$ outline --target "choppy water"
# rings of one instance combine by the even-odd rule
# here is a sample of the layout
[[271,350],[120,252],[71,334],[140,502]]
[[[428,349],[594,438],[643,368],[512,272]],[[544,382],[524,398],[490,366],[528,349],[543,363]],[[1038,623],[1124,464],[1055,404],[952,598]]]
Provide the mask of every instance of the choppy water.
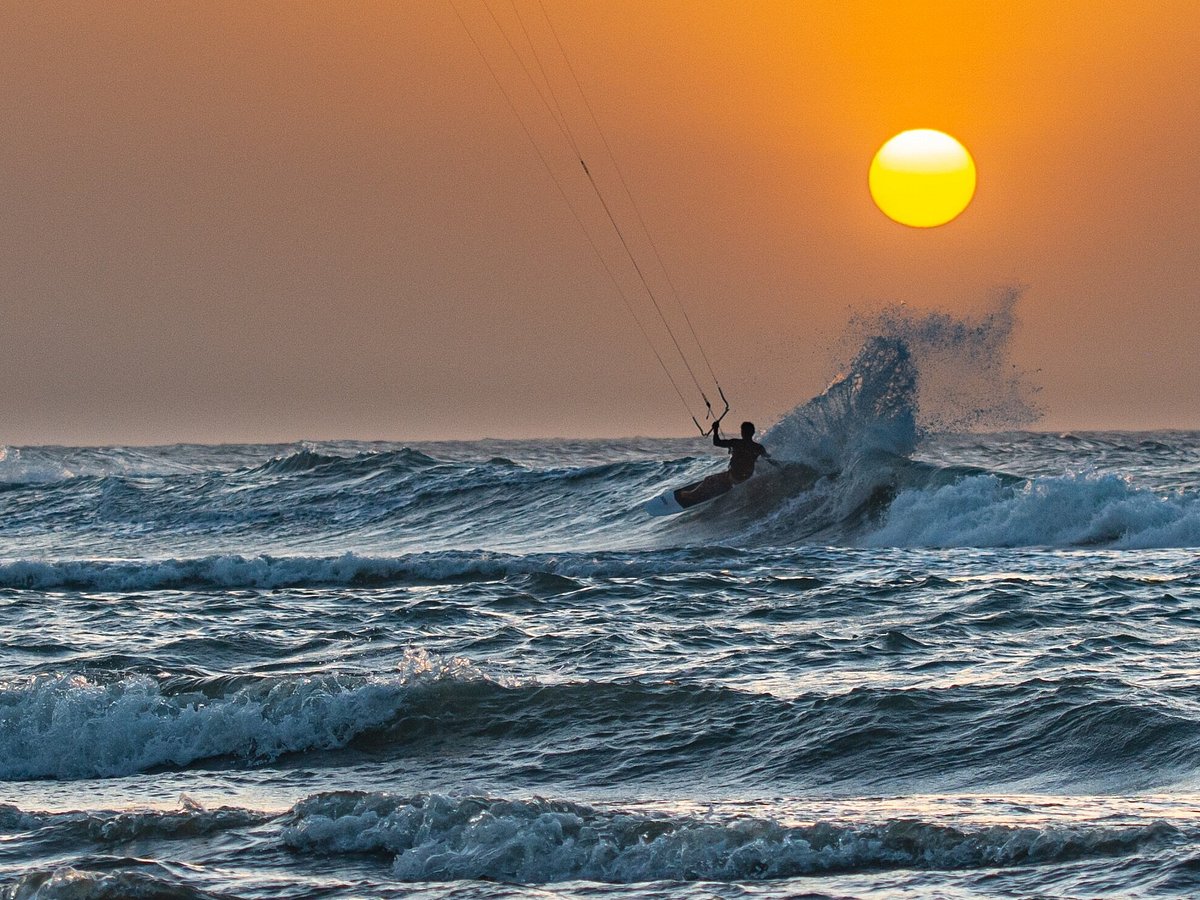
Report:
[[723,464],[702,442],[646,440],[75,449],[7,448],[0,466],[0,897],[749,897],[1190,896],[1200,892],[1200,577],[1200,433],[918,436],[905,353],[876,345],[839,385],[779,423],[766,440],[783,464],[714,503],[669,521],[645,518],[639,502]]

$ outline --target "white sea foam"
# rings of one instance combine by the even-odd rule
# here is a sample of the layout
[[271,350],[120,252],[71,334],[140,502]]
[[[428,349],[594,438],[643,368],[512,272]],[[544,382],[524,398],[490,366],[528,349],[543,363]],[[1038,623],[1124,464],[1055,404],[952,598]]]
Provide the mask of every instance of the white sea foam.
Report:
[[73,472],[60,463],[53,461],[27,460],[19,447],[0,446],[0,484],[40,484],[56,482],[73,476]]
[[[37,830],[42,847],[57,844],[77,853],[82,844],[109,845],[166,838],[179,840],[253,829],[259,841],[280,844],[297,855],[373,854],[391,859],[391,877],[404,882],[479,880],[532,885],[574,881],[627,884],[655,881],[761,881],[819,874],[904,869],[949,869],[1043,865],[1084,859],[1117,858],[1190,840],[1191,836],[1163,820],[1119,824],[1096,821],[1027,825],[934,823],[911,818],[870,821],[837,820],[788,825],[772,819],[715,814],[687,815],[595,808],[567,800],[468,798],[426,794],[410,797],[368,792],[340,792],[310,796],[281,816],[235,808],[115,812],[23,813],[7,806],[21,817],[19,828]],[[110,874],[123,878],[103,884],[110,872],[60,867],[25,873],[25,893],[0,890],[0,896],[97,896],[97,886],[108,888],[104,896],[162,895],[161,872],[124,870]]]
[[43,485],[78,478],[116,476],[152,476],[191,473],[204,470],[203,466],[176,458],[172,459],[160,449],[117,447],[83,447],[79,448],[39,447],[20,448],[0,445],[0,484],[15,484]]
[[1117,475],[1045,477],[1015,484],[992,475],[974,475],[940,487],[901,491],[890,505],[880,527],[863,538],[862,543],[872,546],[998,547],[1003,546],[1108,546],[1118,548],[1144,548],[1200,546],[1200,498],[1185,494],[1160,495],[1134,487]]
[[574,880],[620,883],[651,881],[737,881],[788,878],[813,873],[901,867],[956,867],[1022,865],[1130,852],[1142,844],[1169,839],[1178,832],[1167,824],[1130,827],[995,827],[967,830],[903,819],[874,825],[826,823],[790,827],[764,819],[714,819],[599,810],[567,801],[460,799],[431,794],[410,798],[370,793],[344,793],[315,796],[295,806],[283,831],[283,841],[293,850],[326,853],[382,853],[394,855],[393,873],[404,882],[482,879],[534,884]]
[[166,694],[154,679],[133,675],[103,684],[81,675],[50,675],[0,681],[0,779],[107,777],[142,772],[159,766],[184,766],[197,760],[225,756],[269,760],[288,752],[343,747],[357,735],[387,723],[403,709],[411,687],[442,679],[473,680],[484,676],[465,661],[442,659],[413,651],[394,674],[377,677],[355,677],[340,675],[268,678],[214,698],[197,691]]

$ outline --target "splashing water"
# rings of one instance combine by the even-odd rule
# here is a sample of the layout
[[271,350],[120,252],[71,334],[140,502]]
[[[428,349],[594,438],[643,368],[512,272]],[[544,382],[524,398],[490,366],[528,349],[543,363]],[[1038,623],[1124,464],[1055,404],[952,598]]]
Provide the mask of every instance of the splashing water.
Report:
[[822,394],[788,414],[771,429],[765,441],[772,455],[780,459],[807,464],[824,473],[840,471],[848,462],[870,451],[881,451],[904,457],[915,449],[919,435],[916,416],[918,376],[910,352],[903,341],[894,337],[876,336],[868,339],[847,373],[840,375]]
[[857,317],[847,333],[861,347],[852,361],[822,394],[788,413],[771,430],[765,441],[774,456],[805,464],[825,473],[840,471],[868,454],[911,455],[925,434],[937,431],[965,431],[981,428],[1017,427],[1035,422],[1040,414],[1030,399],[1035,389],[1009,359],[1009,345],[1016,321],[1015,308],[1022,291],[1012,286],[995,294],[989,311],[979,318],[957,317],[942,312],[918,313],[900,304],[888,307],[874,315]]
[[1039,389],[1010,358],[1011,341],[1017,322],[1016,309],[1023,292],[1019,286],[1007,286],[997,290],[990,296],[985,313],[975,316],[956,316],[942,312],[918,313],[902,305],[891,305],[875,315],[855,318],[847,333],[852,336],[881,335],[903,342],[919,374],[917,421],[923,432],[955,432],[1017,428],[1034,424],[1042,415],[1033,398]]

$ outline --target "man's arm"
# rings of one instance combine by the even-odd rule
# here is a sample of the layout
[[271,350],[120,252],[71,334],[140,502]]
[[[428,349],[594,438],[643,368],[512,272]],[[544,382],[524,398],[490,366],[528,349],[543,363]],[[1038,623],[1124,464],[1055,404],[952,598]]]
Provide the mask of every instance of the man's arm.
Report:
[[724,439],[720,438],[718,425],[714,424],[712,432],[714,446],[725,448],[733,447],[736,442],[732,439]]
[[767,463],[776,468],[781,468],[780,464],[772,458],[764,445],[756,444],[759,449],[759,454]]

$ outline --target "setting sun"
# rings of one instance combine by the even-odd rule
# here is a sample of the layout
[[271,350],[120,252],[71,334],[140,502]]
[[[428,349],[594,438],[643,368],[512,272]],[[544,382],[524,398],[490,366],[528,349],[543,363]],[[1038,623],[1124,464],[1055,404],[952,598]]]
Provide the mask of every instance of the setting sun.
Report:
[[929,129],[917,129],[903,132],[890,139],[877,152],[870,167],[869,186],[874,202],[891,219],[908,226],[926,228],[942,225],[956,218],[970,203],[976,187],[976,169],[970,154],[956,139],[942,132]]

